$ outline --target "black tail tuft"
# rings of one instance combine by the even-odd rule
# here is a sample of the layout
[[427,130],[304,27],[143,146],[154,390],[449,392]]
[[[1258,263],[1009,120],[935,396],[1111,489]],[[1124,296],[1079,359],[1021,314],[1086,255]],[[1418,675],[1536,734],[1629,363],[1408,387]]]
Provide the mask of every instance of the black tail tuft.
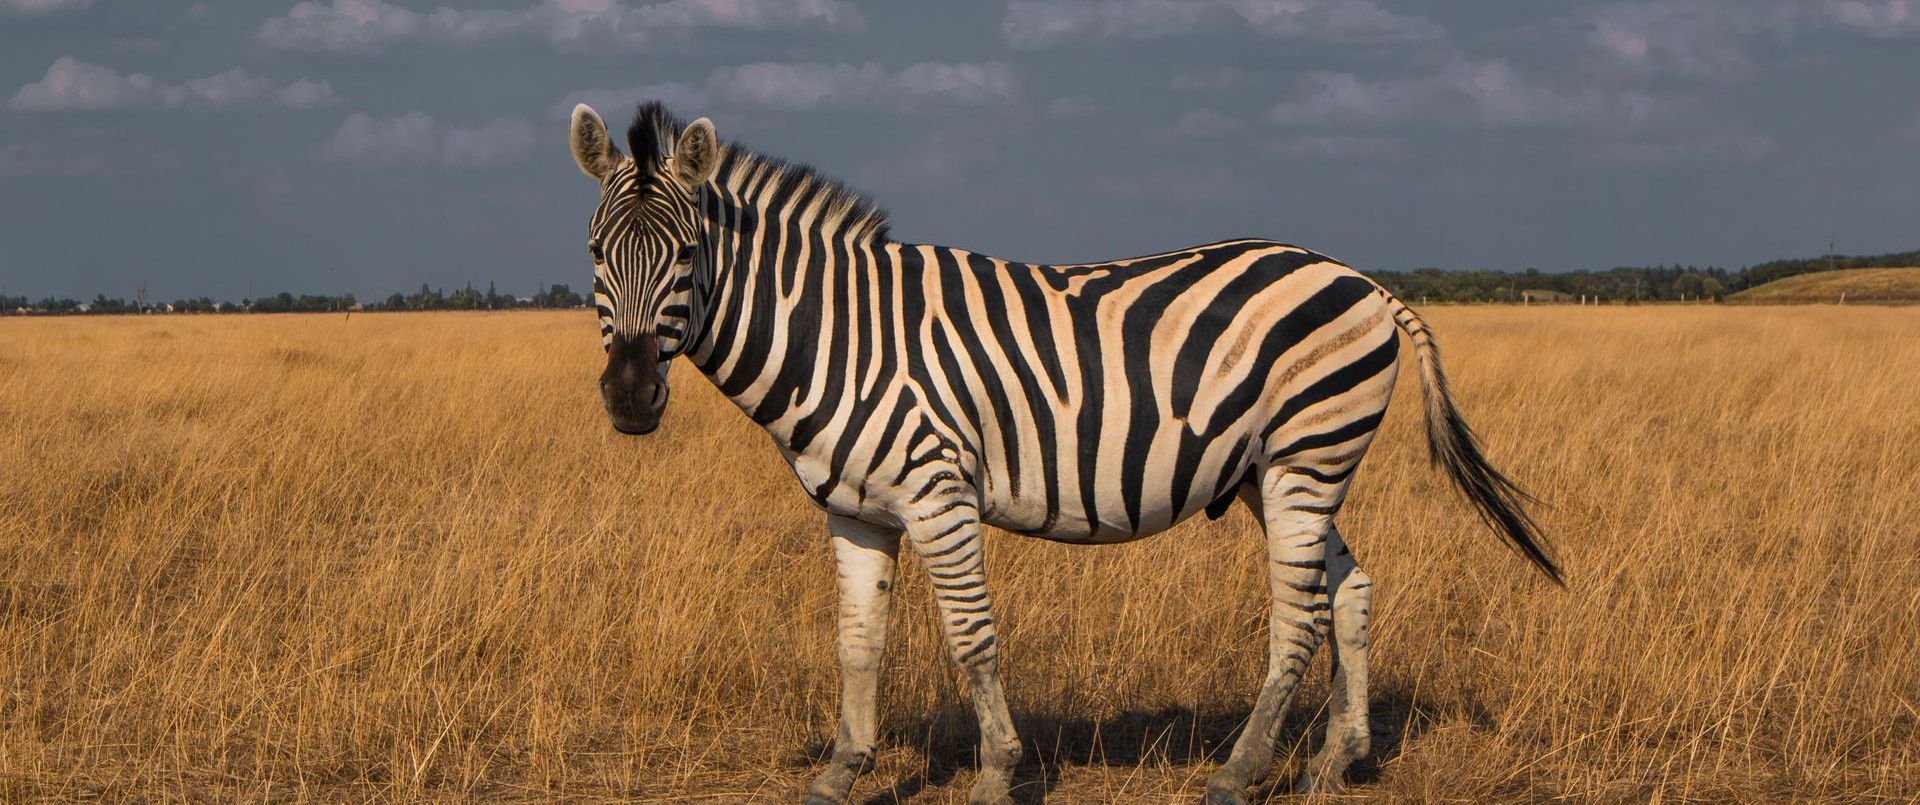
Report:
[[1558,585],[1566,585],[1561,569],[1554,560],[1538,527],[1522,506],[1533,499],[1487,461],[1472,430],[1463,419],[1455,403],[1441,364],[1438,347],[1425,323],[1402,303],[1389,294],[1396,324],[1407,333],[1414,345],[1425,398],[1427,432],[1432,460],[1441,465],[1489,525],[1510,545],[1521,553]]
[[1566,583],[1561,570],[1549,554],[1537,525],[1524,509],[1523,503],[1535,500],[1487,461],[1473,432],[1461,416],[1442,380],[1439,421],[1429,421],[1429,442],[1434,462],[1439,463],[1476,508],[1484,520],[1554,582],[1564,587]]

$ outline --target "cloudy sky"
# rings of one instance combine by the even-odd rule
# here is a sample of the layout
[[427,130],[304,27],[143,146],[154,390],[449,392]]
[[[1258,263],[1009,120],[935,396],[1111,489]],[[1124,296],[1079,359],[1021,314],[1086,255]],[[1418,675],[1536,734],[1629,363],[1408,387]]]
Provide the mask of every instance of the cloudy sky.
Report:
[[585,99],[622,127],[636,100],[662,98],[684,117],[711,116],[722,136],[813,165],[871,194],[893,213],[895,235],[1028,260],[1093,260],[1248,234],[1306,244],[1363,268],[1470,267],[1565,269],[1668,262],[1731,265],[1823,252],[1830,237],[1847,253],[1920,247],[1920,0],[1695,0],[1576,3],[1539,0],[1045,0],[859,3],[836,0],[514,0],[439,6],[395,0],[0,0],[0,293],[129,296],[143,283],[154,297],[352,291],[364,297],[421,285],[497,284],[522,293],[543,282],[588,283],[583,230],[596,193],[565,153],[565,110]]

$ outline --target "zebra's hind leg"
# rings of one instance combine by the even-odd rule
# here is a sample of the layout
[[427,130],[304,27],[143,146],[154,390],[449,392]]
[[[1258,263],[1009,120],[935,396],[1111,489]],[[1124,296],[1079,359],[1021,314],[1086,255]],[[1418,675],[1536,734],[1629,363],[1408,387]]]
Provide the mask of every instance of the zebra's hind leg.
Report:
[[857,777],[873,762],[877,738],[877,694],[879,673],[887,635],[891,593],[901,532],[835,516],[828,519],[840,591],[837,624],[838,657],[841,668],[841,708],[840,723],[828,765],[809,786],[805,801],[809,805],[836,805],[846,800]]
[[1333,613],[1333,641],[1330,647],[1333,670],[1333,685],[1328,708],[1329,715],[1324,743],[1296,784],[1296,792],[1341,792],[1346,768],[1370,750],[1370,735],[1368,694],[1369,628],[1373,581],[1358,565],[1356,559],[1335,529],[1329,539],[1326,577]]
[[1332,509],[1312,480],[1280,466],[1266,468],[1260,479],[1258,511],[1264,521],[1272,602],[1269,617],[1269,668],[1251,713],[1226,763],[1209,777],[1206,800],[1211,805],[1246,802],[1248,788],[1268,775],[1284,710],[1331,622],[1324,583],[1326,546],[1332,532]]

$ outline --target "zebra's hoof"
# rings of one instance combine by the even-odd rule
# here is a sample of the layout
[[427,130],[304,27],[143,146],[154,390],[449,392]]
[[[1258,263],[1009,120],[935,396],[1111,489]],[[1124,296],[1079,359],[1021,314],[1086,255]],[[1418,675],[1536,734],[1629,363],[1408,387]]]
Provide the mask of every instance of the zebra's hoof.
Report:
[[1293,794],[1343,794],[1346,790],[1340,779],[1339,774],[1317,776],[1312,774],[1302,774],[1296,781],[1293,787]]
[[849,773],[835,774],[831,769],[829,773],[821,775],[809,788],[802,801],[804,805],[843,805],[848,799],[853,781],[853,775]]
[[979,777],[971,788],[968,799],[969,805],[1011,805],[1013,801],[1010,795],[1011,769],[982,769]]
[[1346,793],[1343,781],[1352,756],[1339,751],[1337,747],[1330,747],[1311,759],[1293,785],[1292,792],[1296,794],[1337,794]]
[[1209,786],[1203,800],[1204,805],[1247,805],[1248,799],[1244,791],[1214,786]]

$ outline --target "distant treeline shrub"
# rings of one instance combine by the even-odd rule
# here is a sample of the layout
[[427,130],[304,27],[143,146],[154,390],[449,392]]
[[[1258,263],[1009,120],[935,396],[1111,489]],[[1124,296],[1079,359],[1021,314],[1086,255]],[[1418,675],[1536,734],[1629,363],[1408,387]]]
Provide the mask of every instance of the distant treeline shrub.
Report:
[[[1734,270],[1686,265],[1635,267],[1558,272],[1423,268],[1406,271],[1365,271],[1390,291],[1408,302],[1519,302],[1527,291],[1554,291],[1574,297],[1614,301],[1668,301],[1714,299],[1782,278],[1832,269],[1907,267],[1920,266],[1920,250],[1865,256],[1840,256],[1776,260]],[[0,313],[122,313],[154,311],[193,312],[323,312],[355,309],[355,295],[297,295],[285,293],[233,303],[204,297],[146,304],[98,295],[90,302],[51,297],[40,300],[0,295]],[[491,282],[483,293],[470,284],[449,293],[424,284],[414,294],[393,293],[382,301],[361,305],[364,310],[494,310],[520,308],[565,308],[586,306],[587,300],[564,284],[556,284],[527,298],[499,293]]]
[[246,298],[237,303],[203,297],[162,302],[131,302],[102,294],[89,301],[50,297],[35,301],[23,296],[0,296],[0,315],[20,312],[54,314],[166,312],[185,313],[240,312],[269,313],[365,310],[409,311],[420,310],[497,310],[521,308],[568,308],[585,306],[586,300],[566,284],[555,284],[530,296],[519,297],[500,293],[491,283],[483,293],[469,284],[450,293],[424,285],[412,294],[393,293],[381,302],[359,303],[354,294],[330,295],[293,294],[286,292],[259,298]]
[[1461,270],[1422,268],[1407,272],[1369,271],[1365,272],[1402,299],[1453,302],[1520,301],[1523,291],[1555,291],[1573,296],[1623,301],[1652,301],[1713,299],[1790,276],[1834,269],[1900,267],[1920,266],[1920,250],[1867,256],[1840,256],[1770,261],[1736,270],[1690,266],[1619,267],[1603,270],[1581,270],[1549,273],[1533,269],[1516,272],[1485,269]]

